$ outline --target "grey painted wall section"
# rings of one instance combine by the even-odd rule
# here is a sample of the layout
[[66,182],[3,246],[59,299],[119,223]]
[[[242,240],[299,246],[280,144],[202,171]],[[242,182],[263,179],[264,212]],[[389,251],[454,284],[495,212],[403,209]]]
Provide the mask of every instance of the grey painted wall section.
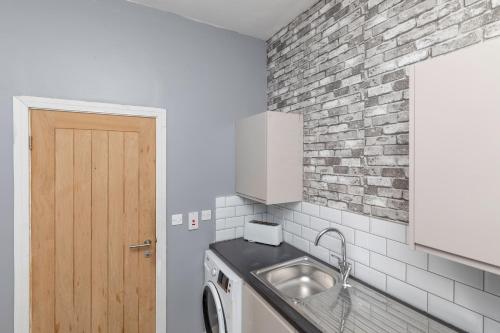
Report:
[[[101,1],[89,0],[69,1],[3,0],[0,6],[0,157],[0,182],[2,186],[0,208],[0,332],[13,332],[14,270],[13,233],[12,95],[24,95],[162,107],[168,109],[168,203],[168,215],[214,207],[214,197],[222,193],[232,193],[234,189],[234,154],[233,123],[235,119],[265,110],[266,68],[265,42],[118,0]],[[168,291],[167,314],[168,332],[202,332],[202,325],[200,297],[203,279],[202,253],[215,238],[215,223],[201,222],[200,230],[188,233],[186,221],[182,227],[168,227]]]

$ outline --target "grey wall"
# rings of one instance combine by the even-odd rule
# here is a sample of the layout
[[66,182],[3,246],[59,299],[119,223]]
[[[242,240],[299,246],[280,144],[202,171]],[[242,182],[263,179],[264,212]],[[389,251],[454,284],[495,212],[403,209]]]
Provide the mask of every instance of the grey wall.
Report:
[[[0,182],[2,186],[0,209],[0,331],[13,332],[14,271],[13,233],[12,104],[12,96],[25,95],[162,107],[168,109],[168,213],[183,213],[204,208],[213,208],[215,195],[234,192],[233,143],[233,121],[238,118],[265,110],[266,68],[265,42],[118,0],[101,1],[91,0],[68,1],[62,0],[2,0],[0,7],[0,161]],[[203,281],[202,258],[203,252],[215,236],[215,224],[202,222],[199,231],[188,233],[186,223],[179,227],[168,227],[168,290],[167,313],[168,332],[202,332],[200,295]]]

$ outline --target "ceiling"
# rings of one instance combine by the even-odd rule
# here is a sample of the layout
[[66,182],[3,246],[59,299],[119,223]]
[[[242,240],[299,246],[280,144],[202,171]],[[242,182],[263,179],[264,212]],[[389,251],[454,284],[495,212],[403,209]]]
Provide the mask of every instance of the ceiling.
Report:
[[290,22],[297,16],[317,2],[319,0],[128,0],[128,1],[172,13],[197,21],[261,39],[266,40]]

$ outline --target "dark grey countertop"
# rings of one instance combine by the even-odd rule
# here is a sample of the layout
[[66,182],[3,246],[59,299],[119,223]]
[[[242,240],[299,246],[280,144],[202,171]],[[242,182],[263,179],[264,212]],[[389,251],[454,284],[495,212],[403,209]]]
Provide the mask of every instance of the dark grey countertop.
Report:
[[[250,273],[253,271],[304,256],[309,256],[331,267],[319,259],[288,244],[284,243],[277,247],[248,242],[240,238],[237,239],[210,244],[210,249],[214,252],[239,275],[297,330],[304,333],[329,332],[336,332],[340,331],[334,328],[339,321],[337,309],[330,306],[329,312],[317,311],[313,308],[309,308],[309,320]],[[449,332],[464,332],[411,306],[402,302],[383,292],[375,289],[352,277],[350,278],[356,286],[350,293],[349,302],[353,304],[355,309],[346,322],[344,332],[358,331],[363,332],[430,332],[434,333]],[[327,294],[321,298],[312,299],[308,306],[314,306],[325,307],[325,300],[329,299]],[[366,304],[373,305],[373,308],[365,309]]]

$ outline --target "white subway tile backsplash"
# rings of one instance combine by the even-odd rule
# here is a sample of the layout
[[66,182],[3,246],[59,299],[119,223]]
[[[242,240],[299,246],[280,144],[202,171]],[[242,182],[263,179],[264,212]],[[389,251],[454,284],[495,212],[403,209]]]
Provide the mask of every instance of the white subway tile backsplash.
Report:
[[[243,237],[244,231],[244,224],[249,221],[254,220],[263,220],[267,214],[267,206],[258,203],[254,203],[247,199],[234,195],[223,197],[216,197],[215,201],[216,209],[215,213],[216,217],[216,241],[226,240]],[[275,216],[269,215],[272,220]]]
[[500,322],[495,321],[486,317],[484,319],[484,333],[499,333],[500,331]]
[[454,289],[454,281],[436,274],[408,265],[407,268],[407,277],[406,281],[411,284],[422,289],[448,300],[453,301]]
[[291,203],[285,203],[280,205],[290,210],[300,212],[302,211],[302,202],[295,202]]
[[285,221],[285,225],[284,226],[285,230],[293,234],[297,235],[301,235],[301,225],[298,224],[290,221]]
[[355,243],[355,230],[346,226],[335,223],[331,222],[333,223],[330,223],[330,227],[338,229],[341,233],[342,232],[347,242],[353,244]]
[[267,208],[266,205],[262,204],[255,204],[253,205],[254,209],[254,214],[265,213],[267,212]]
[[386,291],[386,275],[373,269],[366,266],[356,261],[355,266],[355,275],[356,277],[381,290]]
[[317,234],[317,231],[314,230],[306,227],[302,226],[302,234],[301,232],[302,238],[303,238],[313,243]]
[[293,220],[293,210],[288,209],[284,208],[282,209],[283,217],[284,219],[289,220]]
[[466,284],[474,287],[479,289],[483,289],[483,272],[475,268],[451,261],[450,260],[432,255],[429,255],[429,271],[433,272]]
[[253,205],[251,204],[247,204],[249,205],[236,206],[235,209],[235,215],[238,216],[242,216],[254,214]]
[[222,241],[236,238],[235,235],[235,229],[233,228],[231,229],[216,230],[216,241]]
[[292,245],[306,252],[309,252],[310,248],[309,247],[310,243],[306,240],[298,236],[294,235],[293,236],[292,241]]
[[346,237],[348,262],[352,263],[352,275],[379,289],[387,292],[404,301],[432,314],[469,332],[500,333],[500,276],[482,272],[477,269],[411,249],[406,243],[406,225],[308,203],[296,203],[268,206],[235,196],[216,198],[216,240],[220,241],[244,236],[243,224],[255,219],[282,223],[284,241],[338,268],[337,259],[331,255],[341,255],[341,244],[339,238],[333,233],[326,234],[321,240],[319,246],[314,246],[314,239],[320,230],[330,227],[339,229]]
[[244,224],[244,216],[236,216],[238,217],[234,217],[226,218],[225,223],[226,228],[231,228],[242,227]]
[[328,249],[337,253],[341,253],[341,243],[340,239],[334,236],[334,234],[325,234],[320,240],[319,245],[320,245]]
[[235,238],[238,238],[243,237],[244,233],[244,227],[237,227],[235,230]]
[[500,276],[487,272],[485,272],[485,291],[500,296]]
[[427,293],[422,290],[392,277],[388,276],[387,279],[387,292],[412,305],[422,310],[427,311]]
[[370,231],[370,225],[369,218],[366,216],[349,212],[345,211],[342,211],[342,224],[352,228],[368,232]]
[[220,230],[226,228],[225,223],[225,219],[217,219],[216,222],[216,230]]
[[303,202],[302,205],[302,211],[305,215],[306,214],[313,216],[320,216],[320,209],[318,205],[305,202]]
[[404,243],[406,243],[406,237],[407,229],[406,225],[400,223],[392,222],[371,217],[370,220],[371,227],[370,232],[373,234]]
[[[275,205],[269,205],[271,206],[267,206],[267,212],[272,215],[276,218],[283,219],[284,217],[283,210],[284,209],[280,207]],[[265,205],[264,207],[266,207]]]
[[284,241],[290,244],[292,244],[293,236],[293,234],[289,232],[284,230],[283,232],[284,236],[283,237]]
[[322,206],[320,206],[320,217],[327,220],[331,222],[340,223],[341,223],[341,211],[336,209]]
[[329,261],[330,252],[325,248],[321,246],[316,246],[313,244],[311,244],[310,247],[310,253],[314,256],[328,263]]
[[386,274],[397,278],[401,280],[405,280],[406,274],[406,265],[403,263],[398,261],[376,253],[371,251],[370,256],[370,267],[371,267]]
[[310,226],[310,216],[299,212],[294,212],[294,222],[295,222],[308,227]]
[[355,236],[355,245],[374,251],[381,254],[386,254],[386,238],[381,237],[357,230],[356,229]]
[[[262,220],[266,222],[275,222],[275,220],[279,223],[280,219],[278,218],[274,219],[276,218],[275,217],[271,215],[266,212],[262,213],[255,213],[255,215],[262,215]],[[254,209],[255,211],[255,208]]]
[[232,206],[237,206],[244,205],[246,204],[248,200],[239,196],[235,195],[231,196],[226,197],[226,205],[227,207]]
[[408,245],[398,242],[391,240],[387,240],[387,255],[390,257],[406,263],[426,270],[427,268],[428,254],[410,249]]
[[330,227],[330,223],[326,220],[315,217],[311,217],[310,222],[310,227],[315,230],[318,231]]
[[479,290],[460,283],[455,283],[455,303],[463,306],[471,310],[481,313],[490,318],[495,320],[500,321],[500,297]]
[[483,316],[475,312],[469,310],[461,306],[428,293],[428,311],[429,313],[469,332],[474,333],[483,333]]
[[225,207],[226,197],[217,197],[216,200],[216,206],[214,207],[218,208]]
[[224,208],[216,208],[216,219],[231,217],[235,215],[235,208],[233,207],[226,207]]
[[264,218],[263,214],[254,214],[250,215],[244,215],[245,223],[249,222],[253,220],[257,220],[260,221],[264,220]]
[[347,244],[346,248],[347,252],[347,256],[354,261],[359,262],[367,266],[369,266],[370,260],[370,253],[369,251],[365,249],[351,244]]

